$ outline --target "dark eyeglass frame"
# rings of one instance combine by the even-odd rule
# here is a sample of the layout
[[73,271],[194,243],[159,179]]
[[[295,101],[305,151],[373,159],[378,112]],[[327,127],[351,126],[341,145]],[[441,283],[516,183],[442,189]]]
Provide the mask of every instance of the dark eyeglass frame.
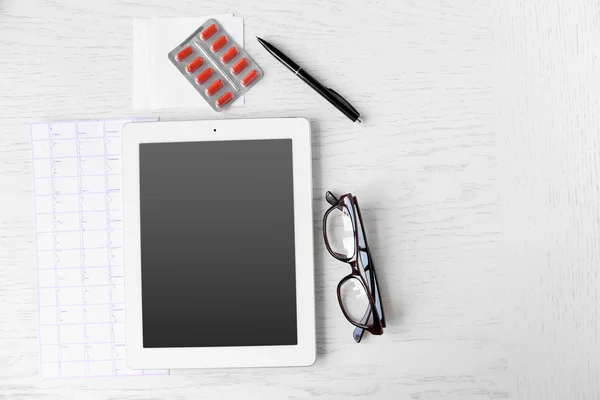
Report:
[[[374,266],[364,229],[364,225],[356,197],[349,193],[342,196],[338,199],[329,190],[326,194],[326,199],[332,206],[325,213],[323,219],[323,235],[327,250],[335,258],[350,265],[353,271],[339,282],[337,288],[337,295],[339,304],[346,319],[356,327],[353,333],[354,340],[359,344],[365,329],[374,335],[381,335],[385,326],[384,312]],[[354,254],[350,257],[332,250],[327,234],[327,220],[330,214],[336,209],[343,212],[344,207],[349,214],[352,224],[354,239]],[[369,303],[369,308],[359,323],[351,319],[346,310],[341,295],[341,287],[351,279],[357,279],[365,290]],[[359,271],[363,267],[364,275]],[[360,256],[362,265],[358,264]],[[364,245],[361,245],[361,238]]]

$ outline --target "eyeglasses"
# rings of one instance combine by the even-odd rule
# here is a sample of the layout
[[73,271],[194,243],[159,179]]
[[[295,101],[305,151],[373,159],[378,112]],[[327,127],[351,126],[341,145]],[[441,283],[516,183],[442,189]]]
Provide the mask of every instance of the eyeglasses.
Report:
[[352,194],[345,194],[338,199],[330,192],[326,192],[326,200],[332,207],[328,209],[323,218],[323,231],[325,244],[330,254],[335,258],[350,265],[352,272],[341,280],[337,287],[337,295],[340,306],[344,315],[349,322],[355,326],[353,334],[354,340],[359,344],[365,330],[374,335],[381,335],[385,326],[384,312],[372,257],[368,246],[362,218],[357,200]]

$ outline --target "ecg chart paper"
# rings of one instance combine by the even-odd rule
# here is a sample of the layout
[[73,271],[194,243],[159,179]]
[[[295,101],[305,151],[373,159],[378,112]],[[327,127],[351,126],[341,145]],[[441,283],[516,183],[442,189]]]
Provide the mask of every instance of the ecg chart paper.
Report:
[[127,369],[125,358],[124,277],[122,243],[121,134],[123,125],[134,120],[112,120],[34,124],[30,126],[33,160],[36,230],[36,245],[38,284],[39,328],[41,375],[48,378],[98,376],[141,375],[166,375],[169,371],[140,371]]

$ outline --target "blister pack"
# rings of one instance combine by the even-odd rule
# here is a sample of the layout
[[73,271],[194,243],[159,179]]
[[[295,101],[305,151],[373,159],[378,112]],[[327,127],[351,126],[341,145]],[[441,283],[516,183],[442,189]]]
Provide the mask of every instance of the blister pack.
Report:
[[237,44],[215,19],[209,19],[182,43],[168,54],[169,59],[182,74],[195,88],[215,111],[219,112],[227,108],[262,78],[263,72],[238,43]]

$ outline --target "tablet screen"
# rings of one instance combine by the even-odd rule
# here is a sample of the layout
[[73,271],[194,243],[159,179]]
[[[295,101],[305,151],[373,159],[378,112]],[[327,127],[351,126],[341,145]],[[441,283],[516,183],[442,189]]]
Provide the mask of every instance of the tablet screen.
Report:
[[287,345],[297,345],[297,337],[292,144],[292,139],[256,140],[140,144],[140,192],[143,347],[150,348]]

